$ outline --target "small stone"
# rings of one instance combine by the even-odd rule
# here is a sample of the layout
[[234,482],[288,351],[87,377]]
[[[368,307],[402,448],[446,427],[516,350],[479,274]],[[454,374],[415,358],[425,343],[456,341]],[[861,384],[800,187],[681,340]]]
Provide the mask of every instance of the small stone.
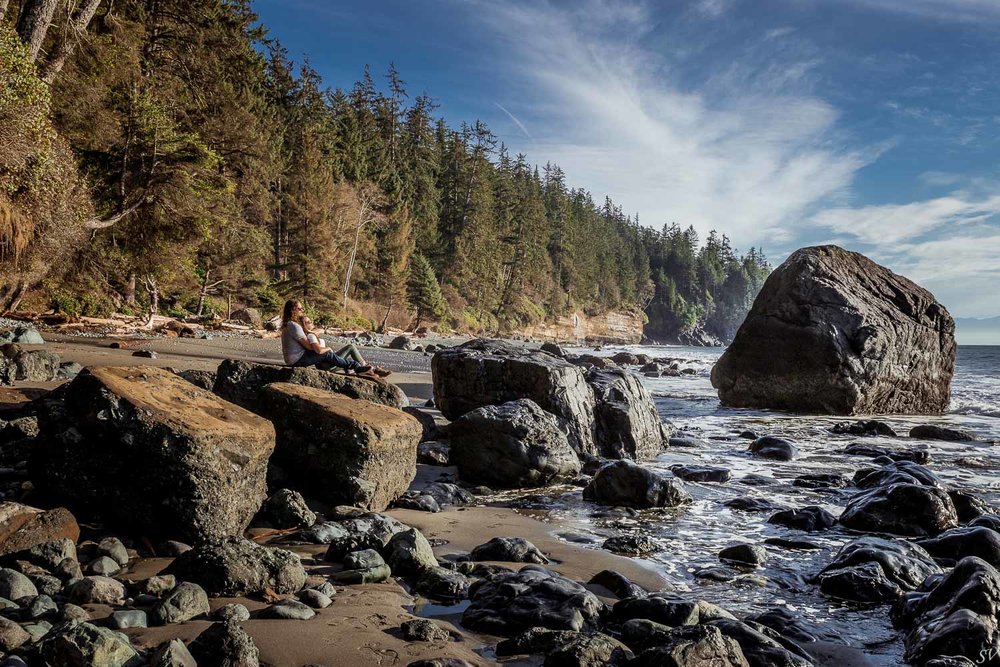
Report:
[[151,620],[158,625],[184,622],[211,612],[207,594],[202,587],[190,582],[182,582],[164,596],[158,605],[151,611]]
[[123,603],[125,596],[125,588],[121,582],[107,577],[99,576],[89,576],[72,584],[69,590],[70,601],[79,604],[99,604],[118,605]]
[[317,590],[313,589],[307,589],[298,593],[298,599],[303,603],[314,609],[323,609],[330,606],[333,602],[331,598]]
[[63,582],[58,578],[51,575],[41,574],[29,575],[29,578],[36,587],[40,594],[50,596],[55,596],[62,592]]
[[602,548],[615,553],[631,556],[639,556],[655,552],[660,549],[650,537],[643,535],[625,535],[623,536],[615,536],[608,539],[603,543]]
[[199,665],[207,665],[225,667],[259,667],[259,651],[249,634],[233,621],[227,621],[213,625],[191,642],[188,649]]
[[52,573],[64,581],[69,581],[83,578],[84,577],[80,563],[74,558],[65,558],[57,564]]
[[451,637],[450,633],[445,629],[426,619],[415,619],[404,622],[400,626],[403,638],[407,641],[438,642],[448,642]]
[[120,610],[112,613],[108,620],[108,626],[114,629],[121,630],[132,628],[147,628],[147,616],[145,612],[140,610]]
[[28,597],[33,597],[38,595],[38,590],[28,577],[18,571],[8,568],[2,568],[0,571],[0,597],[6,598],[15,601]]
[[185,543],[177,541],[167,541],[162,544],[160,548],[160,555],[167,557],[177,557],[192,549],[192,547]]
[[176,576],[167,574],[169,575],[155,575],[139,582],[137,587],[140,592],[159,597],[163,594],[174,589],[177,585]]
[[87,566],[87,574],[103,576],[112,576],[121,570],[121,566],[113,559],[107,556],[102,556],[90,562]]
[[136,357],[152,359],[156,359],[158,355],[155,351],[151,350],[137,350],[132,353],[132,357]]
[[24,618],[32,620],[37,620],[44,617],[55,616],[58,611],[58,607],[54,601],[49,595],[42,594],[37,596],[25,605],[23,611]]
[[0,617],[0,651],[7,653],[15,650],[30,640],[31,636],[17,623],[4,617]]
[[197,663],[184,643],[178,639],[173,639],[159,646],[150,659],[149,667],[197,667]]
[[315,616],[315,611],[308,605],[297,600],[287,599],[275,603],[263,610],[261,616],[265,618],[292,620],[309,620]]
[[61,612],[62,619],[65,620],[90,621],[90,615],[88,611],[77,605],[69,603],[63,605]]
[[744,544],[740,544],[725,548],[719,552],[719,556],[720,560],[753,566],[761,566],[767,559],[767,553],[766,549],[758,545]]
[[238,603],[230,603],[218,608],[212,615],[213,620],[225,622],[230,621],[242,622],[250,619],[251,615],[247,607]]
[[98,555],[109,557],[113,560],[122,568],[129,563],[129,555],[126,547],[118,538],[110,537],[101,539],[97,546],[97,551]]

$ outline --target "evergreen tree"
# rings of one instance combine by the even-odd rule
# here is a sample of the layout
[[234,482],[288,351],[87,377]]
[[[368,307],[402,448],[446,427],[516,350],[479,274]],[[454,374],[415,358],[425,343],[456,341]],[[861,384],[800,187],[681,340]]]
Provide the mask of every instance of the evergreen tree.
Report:
[[423,255],[415,254],[411,259],[407,281],[407,298],[410,306],[417,312],[413,326],[414,330],[418,328],[425,317],[437,319],[443,316],[445,307],[440,288],[431,265]]

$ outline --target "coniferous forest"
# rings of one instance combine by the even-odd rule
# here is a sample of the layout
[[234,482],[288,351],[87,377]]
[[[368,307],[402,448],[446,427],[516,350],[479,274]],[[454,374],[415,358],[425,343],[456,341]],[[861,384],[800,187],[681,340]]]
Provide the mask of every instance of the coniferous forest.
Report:
[[354,85],[330,90],[308,63],[297,64],[258,21],[248,0],[0,0],[0,309],[54,308],[71,315],[103,316],[115,312],[212,318],[244,305],[273,316],[286,296],[300,296],[321,324],[372,328],[429,326],[473,333],[504,333],[573,312],[645,311],[648,337],[663,342],[698,339],[704,331],[723,340],[731,338],[771,267],[758,249],[741,254],[719,233],[700,240],[693,228],[675,224],[647,227],[616,203],[572,186],[559,166],[530,164],[524,155],[513,155],[481,121],[438,118],[433,96],[409,88],[401,71],[362,72]]

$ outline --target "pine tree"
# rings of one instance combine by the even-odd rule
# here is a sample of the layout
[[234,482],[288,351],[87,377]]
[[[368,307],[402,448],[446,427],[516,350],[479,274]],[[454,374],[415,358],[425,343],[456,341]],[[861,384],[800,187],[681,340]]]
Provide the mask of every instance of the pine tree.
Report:
[[413,326],[414,330],[418,328],[425,317],[439,319],[444,315],[445,305],[437,279],[429,262],[423,255],[414,254],[411,259],[407,281],[407,298],[411,307],[416,310],[416,316]]

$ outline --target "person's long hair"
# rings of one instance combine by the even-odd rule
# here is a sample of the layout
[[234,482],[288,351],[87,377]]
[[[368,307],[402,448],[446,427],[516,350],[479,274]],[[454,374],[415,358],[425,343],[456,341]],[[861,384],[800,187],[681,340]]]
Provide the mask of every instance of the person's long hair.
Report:
[[293,320],[293,311],[295,307],[299,302],[291,299],[285,302],[283,309],[281,320],[282,328],[286,326],[288,322]]

